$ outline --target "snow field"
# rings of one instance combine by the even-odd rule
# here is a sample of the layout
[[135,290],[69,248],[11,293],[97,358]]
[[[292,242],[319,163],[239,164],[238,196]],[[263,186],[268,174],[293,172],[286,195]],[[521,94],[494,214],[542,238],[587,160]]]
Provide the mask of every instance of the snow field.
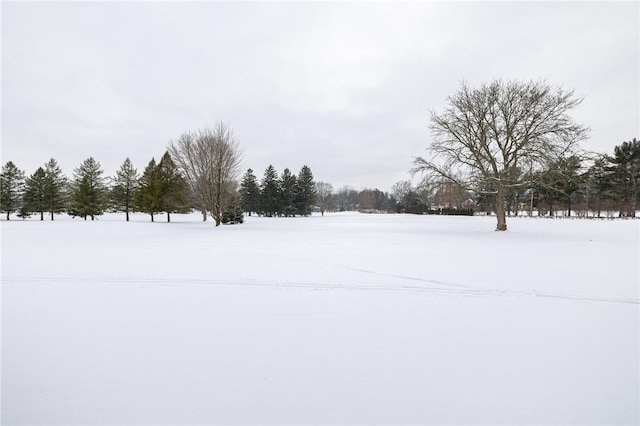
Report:
[[639,424],[639,222],[633,221],[510,219],[508,233],[495,233],[494,218],[340,214],[302,218],[247,218],[247,224],[213,229],[211,222],[201,223],[197,215],[172,215],[173,223],[148,223],[148,216],[136,215],[130,224],[120,215],[107,215],[92,223],[60,216],[53,223],[30,220],[2,223],[2,424]]

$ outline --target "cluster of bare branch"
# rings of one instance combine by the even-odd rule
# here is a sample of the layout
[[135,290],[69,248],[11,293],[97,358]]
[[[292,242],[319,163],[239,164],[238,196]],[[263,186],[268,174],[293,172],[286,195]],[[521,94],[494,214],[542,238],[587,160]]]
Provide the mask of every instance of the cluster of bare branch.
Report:
[[517,178],[535,176],[532,172],[557,159],[574,151],[578,142],[585,139],[589,129],[574,122],[568,113],[581,103],[583,99],[575,98],[573,91],[566,91],[542,81],[521,82],[496,80],[477,89],[472,89],[464,83],[459,91],[448,99],[448,105],[442,114],[432,112],[430,127],[434,140],[428,150],[428,158],[419,157],[415,159],[413,172],[442,177],[478,193],[491,193],[496,195],[496,214],[498,218],[497,230],[506,230],[504,199],[507,188],[532,184],[525,179]]
[[222,221],[223,212],[236,202],[236,192],[242,165],[242,159],[243,151],[229,126],[223,123],[219,123],[213,128],[207,128],[191,132],[185,132],[175,141],[170,141],[168,148],[169,153],[182,172],[190,187],[195,207],[201,211],[205,221],[208,213],[214,220],[217,227]]

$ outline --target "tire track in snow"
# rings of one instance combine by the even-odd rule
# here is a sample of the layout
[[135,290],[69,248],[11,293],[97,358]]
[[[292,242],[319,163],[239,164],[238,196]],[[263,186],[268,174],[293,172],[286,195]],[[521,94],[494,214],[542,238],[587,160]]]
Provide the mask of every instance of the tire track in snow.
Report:
[[288,288],[310,290],[337,290],[376,291],[406,293],[444,294],[480,297],[520,296],[549,298],[572,301],[618,303],[640,305],[640,301],[635,299],[604,297],[595,297],[544,292],[535,290],[507,290],[448,283],[415,277],[387,274],[345,267],[350,270],[394,278],[435,284],[440,287],[428,286],[416,286],[392,284],[383,284],[379,285],[355,283],[346,284],[340,283],[332,283],[277,281],[262,281],[251,279],[237,280],[151,278],[146,279],[125,277],[95,278],[68,277],[48,278],[40,277],[2,278],[2,286],[10,285],[31,284],[53,285],[57,283],[86,283],[159,285],[165,287],[181,287],[187,285],[203,285],[244,287]]
[[3,279],[3,285],[10,284],[21,284],[26,283],[48,285],[54,285],[58,283],[81,283],[127,284],[142,284],[159,285],[165,287],[180,287],[186,285],[203,285],[245,287],[258,287],[289,288],[313,290],[345,290],[378,291],[415,293],[445,293],[480,296],[488,296],[482,291],[473,291],[428,287],[362,284],[321,283],[315,282],[269,281],[260,281],[251,279],[243,280],[182,279],[158,278],[151,278],[147,279],[114,277],[110,278],[86,278],[72,277],[49,278],[31,277],[29,278],[11,278]]
[[319,262],[315,262],[328,266],[333,266],[352,271],[397,279],[416,281],[431,284],[462,289],[469,291],[476,290],[474,291],[483,292],[487,295],[506,295],[529,296],[569,300],[595,302],[620,303],[633,304],[640,305],[640,300],[624,298],[603,297],[563,294],[553,293],[535,290],[520,290],[498,289],[488,287],[449,283],[441,281],[430,279],[394,274],[383,273],[359,268],[355,268],[347,265],[335,264],[331,265]]

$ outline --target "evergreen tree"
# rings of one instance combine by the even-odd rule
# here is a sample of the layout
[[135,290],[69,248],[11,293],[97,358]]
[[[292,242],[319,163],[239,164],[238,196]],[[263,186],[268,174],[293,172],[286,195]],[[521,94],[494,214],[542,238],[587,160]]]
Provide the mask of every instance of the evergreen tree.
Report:
[[224,224],[242,224],[244,221],[244,217],[243,212],[241,207],[238,206],[231,208],[223,213],[222,222]]
[[544,170],[539,171],[534,177],[535,187],[535,192],[538,194],[537,207],[539,215],[544,215],[545,210],[549,212],[549,216],[554,216],[554,206],[562,196],[561,185],[562,177],[558,171],[556,164],[553,162],[546,166]]
[[295,216],[296,212],[297,181],[296,176],[292,174],[288,168],[285,168],[280,179],[280,207],[281,205],[280,213],[286,217]]
[[613,172],[606,156],[602,156],[595,159],[593,165],[588,169],[586,185],[587,200],[598,218],[600,218],[602,210],[606,210],[613,199]]
[[614,148],[614,156],[609,158],[612,166],[616,194],[620,204],[619,211],[620,216],[635,217],[639,196],[640,198],[640,142],[634,138],[632,141],[624,142],[620,145]]
[[150,214],[152,223],[154,221],[154,214],[159,213],[161,211],[161,192],[162,190],[160,169],[157,165],[154,158],[151,159],[140,178],[138,187],[134,195],[134,203],[137,209],[140,211]]
[[47,209],[46,195],[47,185],[46,172],[41,166],[26,180],[25,187],[24,204],[21,213],[36,212],[40,213],[40,221],[44,220],[44,214]]
[[167,151],[163,156],[158,166],[160,182],[160,210],[167,213],[167,222],[170,222],[170,213],[184,213],[190,210],[187,191],[188,187],[186,182],[179,172],[169,153]]
[[51,158],[45,165],[45,177],[46,181],[45,194],[45,202],[46,208],[50,213],[50,219],[54,221],[54,214],[62,212],[65,210],[65,202],[66,196],[65,191],[67,183],[66,178],[63,174],[55,159]]
[[138,172],[133,166],[129,158],[126,158],[120,168],[116,173],[111,191],[111,198],[112,206],[118,211],[125,212],[126,221],[129,221],[129,213],[134,211],[134,198],[135,192],[138,186]]
[[309,167],[305,165],[300,171],[298,176],[297,183],[296,210],[298,215],[307,216],[311,214],[311,209],[315,201],[316,189],[313,175]]
[[80,167],[74,170],[74,180],[71,187],[71,204],[69,213],[73,216],[81,216],[86,220],[88,215],[93,221],[96,215],[100,215],[104,212],[106,205],[108,191],[102,176],[103,172],[99,163],[91,157],[82,163]]
[[258,185],[256,177],[253,173],[253,169],[248,169],[242,179],[240,192],[241,204],[243,211],[248,212],[250,217],[252,212],[258,212],[260,203],[260,189]]
[[18,169],[10,160],[2,169],[0,176],[0,211],[5,212],[8,221],[10,218],[10,214],[20,209],[22,197],[24,189],[24,180],[25,176],[24,171]]
[[270,164],[265,171],[261,184],[260,211],[266,216],[271,217],[279,213],[280,189],[278,183],[278,176],[275,168]]
[[571,156],[559,158],[555,163],[558,176],[558,192],[566,199],[567,212],[567,216],[571,216],[572,208],[572,203],[574,195],[580,188],[581,178],[580,170],[581,168],[581,159],[576,155],[571,155]]

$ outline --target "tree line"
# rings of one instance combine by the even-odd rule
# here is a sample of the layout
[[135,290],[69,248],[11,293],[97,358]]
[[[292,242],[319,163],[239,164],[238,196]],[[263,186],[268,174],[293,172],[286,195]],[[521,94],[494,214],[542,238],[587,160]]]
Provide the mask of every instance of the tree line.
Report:
[[2,185],[0,209],[10,220],[10,214],[15,213],[22,219],[35,214],[40,216],[40,220],[44,220],[46,213],[53,221],[56,213],[66,213],[74,217],[80,217],[93,220],[106,211],[123,211],[128,222],[129,214],[135,211],[149,213],[153,222],[155,214],[166,211],[168,221],[172,212],[185,212],[191,209],[187,197],[185,182],[177,172],[173,162],[167,152],[157,164],[153,158],[140,176],[128,157],[112,179],[105,178],[100,163],[91,156],[74,170],[72,179],[67,178],[53,158],[28,177],[10,161],[3,166],[0,180]]
[[201,212],[204,220],[211,217],[216,225],[243,223],[244,211],[269,216],[309,216],[318,197],[322,206],[327,192],[323,183],[316,184],[310,168],[304,165],[296,177],[286,168],[280,178],[272,165],[268,167],[259,185],[251,169],[238,181],[242,150],[231,129],[225,123],[217,126],[184,133],[178,138],[169,142],[167,149],[158,162],[153,157],[141,174],[127,157],[113,177],[106,178],[99,162],[90,157],[74,170],[72,179],[67,178],[53,158],[28,177],[11,160],[5,164],[0,175],[0,209],[9,221],[12,212],[22,219],[37,213],[43,221],[46,213],[53,221],[56,214],[65,212],[72,216],[92,220],[107,211],[125,212],[125,221],[130,221],[130,213],[141,212],[149,214],[152,222],[159,213],[166,213],[166,221],[170,222],[172,213],[186,213],[195,209]]
[[[528,171],[518,168],[513,171],[512,179],[523,184],[506,187],[504,195],[504,207],[507,216],[516,216],[520,214],[553,217],[561,213],[565,216],[592,217],[635,217],[640,206],[640,142],[635,138],[616,146],[611,154],[578,153],[559,157],[549,161],[536,171]],[[468,210],[490,214],[496,211],[496,194],[489,191],[473,191],[466,186],[440,176],[428,176],[414,189],[409,181],[397,182],[392,189],[393,196],[397,201],[398,211],[421,213],[431,210]]]
[[268,217],[282,216],[289,217],[310,215],[316,199],[322,200],[324,193],[317,189],[311,169],[307,166],[303,166],[297,176],[291,173],[290,168],[285,168],[280,177],[272,164],[265,169],[262,180],[258,183],[257,178],[252,169],[248,169],[242,178],[240,185],[241,208],[250,215],[254,213]]

